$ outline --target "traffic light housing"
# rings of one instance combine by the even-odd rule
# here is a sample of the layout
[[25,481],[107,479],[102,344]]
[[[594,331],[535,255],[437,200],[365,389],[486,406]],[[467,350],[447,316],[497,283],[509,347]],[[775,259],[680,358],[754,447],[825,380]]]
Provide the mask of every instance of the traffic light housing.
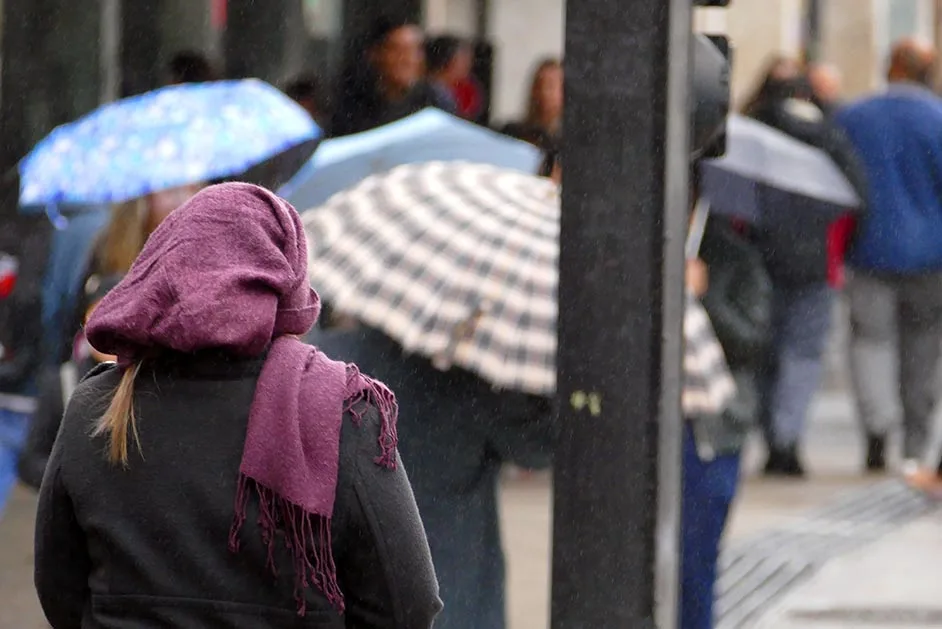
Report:
[[[721,156],[725,151],[725,126],[730,107],[730,80],[732,53],[729,39],[725,36],[694,33],[691,42],[691,156],[692,160]],[[693,7],[727,7],[730,0],[693,0]]]

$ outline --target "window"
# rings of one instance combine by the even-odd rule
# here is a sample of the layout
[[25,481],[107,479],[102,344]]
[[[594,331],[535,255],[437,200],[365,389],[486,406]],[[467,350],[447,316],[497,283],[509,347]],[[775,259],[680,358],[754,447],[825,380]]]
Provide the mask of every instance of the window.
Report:
[[312,36],[338,36],[342,25],[342,8],[340,0],[303,0],[305,23],[308,31]]
[[932,33],[931,15],[932,11],[932,1],[920,0],[890,0],[888,10],[887,30],[888,44],[907,36],[918,35],[931,37]]

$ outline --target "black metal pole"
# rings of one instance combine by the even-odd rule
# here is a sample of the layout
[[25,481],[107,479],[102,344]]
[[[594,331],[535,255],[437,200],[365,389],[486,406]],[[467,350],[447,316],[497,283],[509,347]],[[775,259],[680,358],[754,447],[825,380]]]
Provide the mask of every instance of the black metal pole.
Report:
[[227,74],[235,78],[256,77],[278,85],[298,72],[303,66],[307,35],[303,18],[303,5],[299,0],[229,0],[227,12],[227,26],[223,37]]
[[821,29],[821,4],[820,0],[806,0],[804,21],[805,25],[803,57],[806,63],[812,63],[820,60]]
[[566,18],[566,107],[560,261],[558,381],[562,435],[556,452],[552,594],[552,629],[673,629],[676,625],[681,422],[679,409],[684,240],[688,189],[688,69],[692,0],[569,0]]
[[2,33],[0,40],[2,47],[2,70],[0,74],[0,177],[14,168],[19,160],[29,148],[32,139],[28,116],[32,96],[36,90],[34,78],[37,65],[34,61],[35,49],[31,40],[36,34],[36,24],[39,18],[36,5],[29,0],[3,0]]
[[105,103],[113,101],[121,97],[122,74],[121,69],[121,54],[122,24],[121,20],[122,6],[122,0],[100,0],[99,67],[99,103]]
[[[57,125],[74,119],[116,95],[121,72],[118,58],[121,39],[119,28],[121,0],[3,0],[2,71],[0,75],[0,186],[9,184],[17,163],[33,145]],[[2,212],[12,212],[9,199],[15,209],[16,194],[3,196]]]
[[490,27],[490,13],[492,8],[492,4],[490,0],[476,0],[475,9],[475,37],[479,40],[483,40],[488,39]]

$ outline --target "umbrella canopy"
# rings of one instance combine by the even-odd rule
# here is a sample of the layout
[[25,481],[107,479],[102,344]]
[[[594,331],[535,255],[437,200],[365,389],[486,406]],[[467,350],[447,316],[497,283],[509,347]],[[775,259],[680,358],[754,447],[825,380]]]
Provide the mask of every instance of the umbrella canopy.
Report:
[[683,364],[682,408],[686,417],[699,417],[716,414],[726,408],[736,393],[736,386],[727,364],[722,348],[717,340],[708,315],[700,302],[688,295],[685,307],[683,326],[685,345]]
[[727,135],[726,154],[721,158],[705,160],[700,164],[701,194],[709,200],[713,212],[742,218],[757,224],[763,222],[764,196],[768,190],[775,191],[777,200],[786,197],[801,200],[801,211],[836,216],[859,206],[860,201],[850,184],[831,159],[823,151],[803,143],[769,126],[741,116],[733,115],[728,119],[726,131]]
[[532,174],[536,172],[542,160],[541,152],[532,145],[508,137],[433,108],[429,108],[399,121],[365,132],[323,142],[306,165],[279,190],[279,194],[298,208],[308,208],[323,204],[334,194],[352,186],[370,175],[384,172],[400,165],[436,161],[462,161],[486,164]]
[[290,148],[252,166],[245,171],[223,178],[218,179],[217,182],[230,181],[239,181],[251,183],[273,190],[277,189],[293,177],[304,164],[309,160],[320,141],[318,137],[294,145]]
[[186,184],[217,179],[238,173],[296,145],[316,138],[321,133],[305,111],[277,89],[260,80],[244,80],[175,85],[107,104],[74,122],[56,128],[20,162],[20,205],[111,203]]
[[[556,383],[555,371],[560,207],[557,187],[550,180],[482,164],[432,162],[398,167],[386,173],[369,177],[359,185],[335,196],[325,205],[303,214],[311,258],[310,271],[312,283],[337,310],[355,317],[395,339],[405,350],[429,357],[441,369],[455,365],[480,375],[497,387],[541,395],[553,394]],[[700,336],[687,346],[697,350],[684,365],[697,371],[685,379],[691,388],[705,386],[711,392],[689,398],[705,405],[723,397],[712,392],[714,373],[727,374],[722,352],[708,347],[716,342],[708,321],[688,325],[689,332]]]

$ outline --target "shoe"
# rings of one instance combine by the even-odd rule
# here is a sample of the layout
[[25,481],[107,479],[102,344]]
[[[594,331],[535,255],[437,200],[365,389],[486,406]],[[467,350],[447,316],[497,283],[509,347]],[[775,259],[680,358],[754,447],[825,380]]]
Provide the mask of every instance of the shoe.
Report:
[[796,478],[803,478],[806,474],[804,467],[800,459],[796,446],[793,446],[785,450],[785,454],[783,466],[783,472],[785,476]]
[[875,473],[881,473],[886,471],[886,464],[885,449],[886,441],[885,437],[877,435],[868,435],[867,442],[867,449],[866,468],[868,472]]
[[904,477],[908,477],[919,474],[923,470],[923,466],[918,459],[905,459],[900,465],[900,472]]
[[764,471],[767,476],[775,476],[795,478],[803,478],[806,474],[805,470],[798,454],[797,446],[783,447],[774,447],[770,448],[768,459],[766,463]]
[[768,456],[764,468],[764,474],[768,476],[776,476],[782,473],[783,466],[782,455],[780,451],[770,447],[768,452]]

